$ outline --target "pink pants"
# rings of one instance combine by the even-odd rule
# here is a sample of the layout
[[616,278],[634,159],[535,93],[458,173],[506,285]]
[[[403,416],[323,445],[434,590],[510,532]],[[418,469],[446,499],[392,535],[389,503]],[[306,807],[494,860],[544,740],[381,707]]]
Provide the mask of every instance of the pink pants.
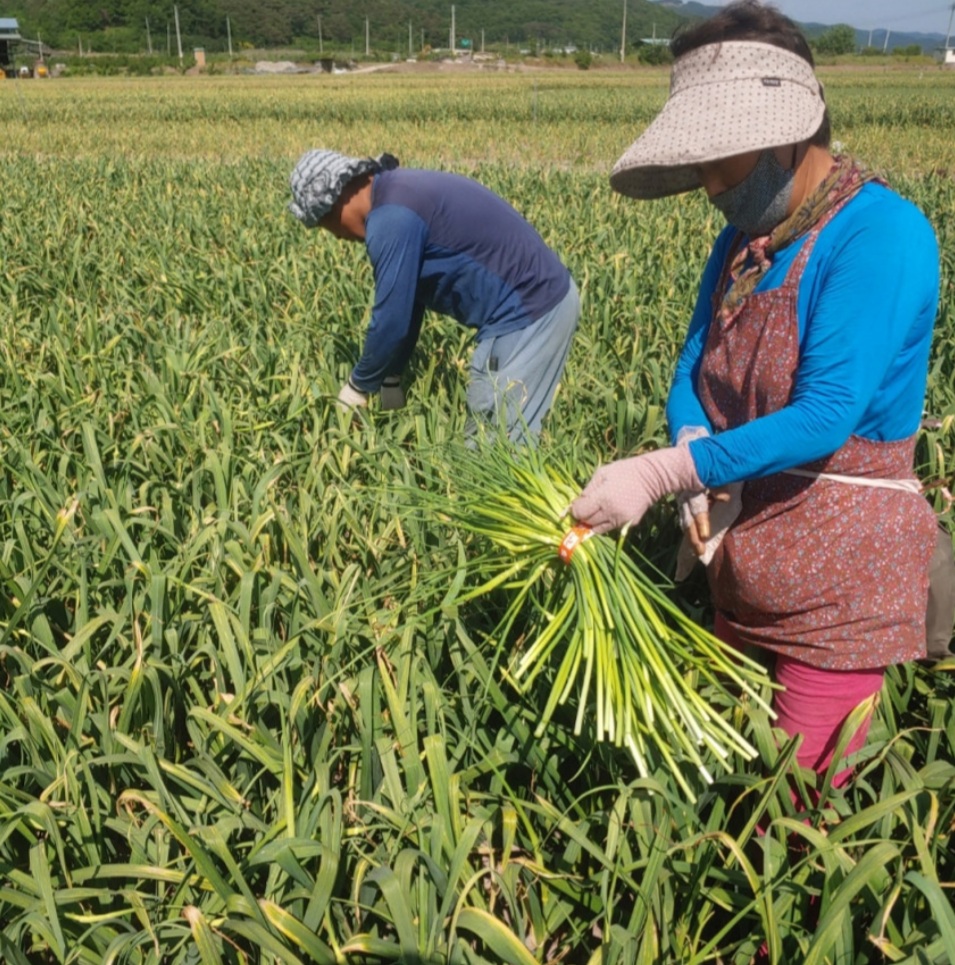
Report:
[[[884,668],[845,671],[821,669],[783,655],[776,655],[773,678],[786,689],[774,693],[773,708],[779,714],[774,724],[791,737],[801,733],[803,739],[796,756],[798,766],[822,773],[827,769],[844,723],[851,711],[866,699],[880,691],[883,682]],[[848,756],[863,747],[871,721],[868,716],[852,737],[844,753]],[[737,647],[738,639],[721,615],[717,614],[714,630],[718,637]],[[839,787],[846,783],[851,775],[851,767],[841,771],[834,777],[833,786]]]

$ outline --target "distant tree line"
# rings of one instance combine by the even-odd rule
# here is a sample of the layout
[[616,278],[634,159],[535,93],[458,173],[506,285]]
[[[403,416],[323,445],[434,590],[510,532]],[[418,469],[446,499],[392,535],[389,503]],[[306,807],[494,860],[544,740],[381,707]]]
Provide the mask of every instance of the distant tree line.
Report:
[[[856,29],[846,24],[837,24],[827,29],[816,37],[811,39],[811,44],[817,53],[825,55],[842,55],[858,53],[865,55],[878,55],[883,53],[883,48],[860,45]],[[897,45],[891,49],[891,54],[897,57],[920,56],[923,52],[923,48],[918,44]]]
[[[450,40],[451,12],[453,6],[456,44],[478,49],[482,41],[492,49],[525,49],[535,54],[569,47],[588,52],[617,53],[621,45],[623,0],[94,0],[0,0],[0,15],[18,18],[22,35],[60,49],[130,54],[175,52],[174,18],[177,8],[183,47],[204,46],[210,51],[225,50],[230,37],[234,49],[298,46],[361,54],[365,48],[367,23],[369,45],[376,55],[418,54],[424,49],[446,48]],[[646,63],[667,62],[667,50],[640,43],[647,38],[668,39],[679,24],[690,18],[650,0],[627,0],[626,47]],[[809,38],[818,54],[835,55],[859,52],[856,30],[847,24],[838,24]],[[703,12],[714,8],[688,3],[687,11]],[[896,52],[915,53],[915,47]]]
[[817,53],[834,55],[855,53],[857,47],[856,40],[856,32],[853,27],[845,24],[839,24],[830,28],[813,40],[813,45]]
[[[0,14],[19,18],[22,34],[58,48],[75,49],[81,44],[100,52],[137,53],[148,48],[165,50],[173,28],[176,7],[183,44],[207,46],[210,50],[225,49],[229,34],[236,49],[242,46],[277,47],[296,44],[327,45],[331,50],[364,49],[367,23],[370,46],[381,52],[418,53],[423,47],[442,48],[449,44],[452,8],[450,0],[186,0],[0,0]],[[455,42],[468,41],[475,50],[479,45],[521,47],[533,52],[571,46],[585,50],[619,51],[622,34],[623,0],[454,0]],[[627,48],[635,47],[645,37],[669,37],[682,19],[679,14],[644,0],[627,0]]]

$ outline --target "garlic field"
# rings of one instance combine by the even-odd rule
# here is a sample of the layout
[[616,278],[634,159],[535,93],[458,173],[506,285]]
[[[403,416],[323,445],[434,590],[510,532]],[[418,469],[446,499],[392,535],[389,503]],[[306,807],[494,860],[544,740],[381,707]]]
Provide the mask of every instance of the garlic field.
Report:
[[[599,463],[665,440],[663,405],[704,259],[722,221],[701,195],[637,204],[610,192],[611,164],[664,102],[667,72],[645,71],[269,77],[236,76],[8,81],[0,84],[0,886],[0,960],[11,963],[263,963],[747,964],[764,944],[771,963],[955,962],[955,662],[892,668],[852,785],[841,791],[794,768],[794,745],[777,740],[759,700],[733,700],[705,679],[690,681],[723,719],[756,749],[755,761],[736,755],[707,782],[697,769],[637,771],[630,753],[576,726],[572,700],[538,723],[555,681],[546,669],[521,693],[504,672],[509,656],[488,637],[507,601],[466,597],[480,582],[481,541],[429,507],[456,482],[452,451],[465,426],[466,331],[429,315],[408,375],[407,408],[346,417],[333,403],[358,354],[373,283],[363,249],[305,229],[287,212],[289,172],[303,150],[321,145],[352,154],[395,153],[404,164],[469,173],[515,204],[566,262],[582,291],[582,322],[540,449],[585,482]],[[920,205],[937,228],[944,284],[917,460],[934,506],[951,532],[955,447],[955,71],[915,69],[822,71],[836,139]],[[679,535],[673,504],[660,505],[632,537],[632,549],[662,574],[672,574]],[[702,626],[712,617],[700,574],[667,594]],[[789,788],[815,803],[798,813]]]

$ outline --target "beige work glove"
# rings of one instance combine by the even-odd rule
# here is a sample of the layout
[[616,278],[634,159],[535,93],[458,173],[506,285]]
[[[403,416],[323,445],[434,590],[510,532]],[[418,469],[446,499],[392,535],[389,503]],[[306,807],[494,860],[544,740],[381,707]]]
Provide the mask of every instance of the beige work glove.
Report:
[[571,505],[570,512],[576,520],[591,527],[595,533],[603,533],[637,524],[653,504],[668,494],[688,490],[703,489],[687,446],[675,446],[606,464],[598,469],[580,495]]

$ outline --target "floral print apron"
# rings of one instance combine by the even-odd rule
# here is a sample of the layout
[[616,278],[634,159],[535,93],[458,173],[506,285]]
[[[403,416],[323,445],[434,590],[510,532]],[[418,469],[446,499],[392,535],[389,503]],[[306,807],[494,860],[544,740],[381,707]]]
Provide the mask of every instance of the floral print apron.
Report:
[[[761,646],[823,669],[851,670],[884,666],[926,656],[925,622],[929,565],[936,539],[936,520],[925,498],[907,492],[780,473],[744,484],[741,511],[706,570],[714,602],[741,642]],[[697,386],[705,411],[717,432],[732,428],[785,407],[793,391],[799,360],[797,298],[800,279],[819,233],[842,206],[830,210],[805,239],[780,288],[749,294],[732,321],[723,320],[718,309],[728,282],[729,257],[714,300],[714,310]],[[799,466],[801,470],[875,479],[913,479],[914,436],[900,441],[878,442],[854,436],[830,456]]]

